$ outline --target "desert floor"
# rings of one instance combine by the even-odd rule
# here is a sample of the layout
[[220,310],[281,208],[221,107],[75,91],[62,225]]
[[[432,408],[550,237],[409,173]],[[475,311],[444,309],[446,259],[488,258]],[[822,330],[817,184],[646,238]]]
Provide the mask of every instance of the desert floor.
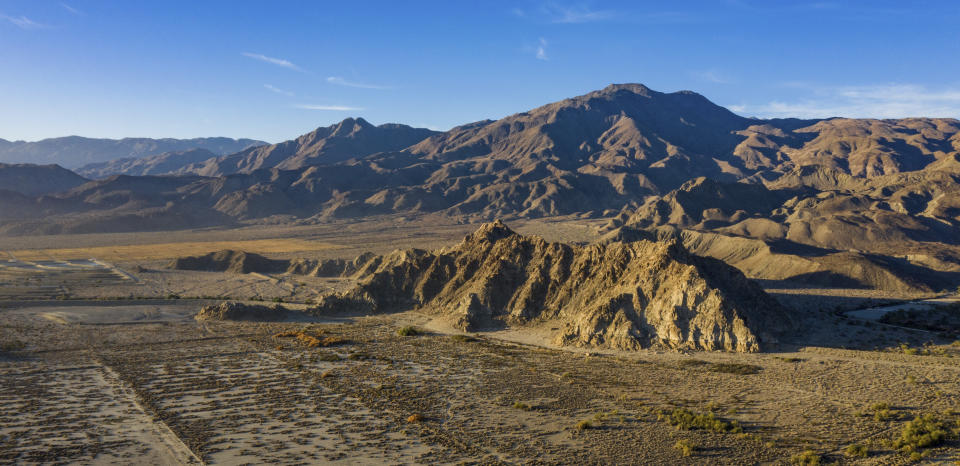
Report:
[[[831,462],[871,464],[910,463],[910,456],[889,446],[911,419],[923,413],[935,413],[960,428],[960,346],[926,332],[884,325],[848,311],[883,301],[911,298],[861,290],[804,290],[770,287],[774,295],[807,317],[804,332],[767,353],[741,354],[645,350],[631,353],[554,347],[546,336],[550,328],[463,334],[450,329],[436,316],[415,312],[284,323],[196,322],[192,317],[202,305],[223,297],[307,302],[320,293],[350,285],[345,279],[171,271],[163,265],[183,251],[195,253],[231,247],[278,257],[352,257],[365,250],[381,253],[399,247],[437,248],[455,243],[476,225],[381,223],[299,227],[256,227],[240,230],[0,239],[0,461],[27,463],[295,463],[397,464],[410,463],[546,464],[787,463],[807,449]],[[590,223],[568,221],[518,223],[517,231],[574,242],[596,239]],[[924,462],[960,462],[960,444],[956,438],[925,452]],[[328,345],[312,347],[282,333],[315,335]],[[700,415],[698,427],[674,426],[683,414]],[[865,446],[866,458],[845,455],[848,445]],[[406,326],[418,329],[413,335],[399,335]],[[689,441],[690,457],[676,446]]]

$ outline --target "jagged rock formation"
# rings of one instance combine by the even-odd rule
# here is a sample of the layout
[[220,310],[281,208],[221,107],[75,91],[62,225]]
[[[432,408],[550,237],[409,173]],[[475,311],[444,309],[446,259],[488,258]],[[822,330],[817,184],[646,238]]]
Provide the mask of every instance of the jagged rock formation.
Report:
[[436,251],[404,250],[370,259],[352,276],[359,281],[354,289],[320,299],[314,313],[351,311],[376,312],[415,307],[446,316],[462,329],[471,331],[503,325],[529,325],[548,322],[561,324],[554,341],[561,345],[588,346],[634,349],[652,346],[735,351],[755,351],[792,327],[791,319],[778,303],[735,269],[719,261],[690,255],[678,241],[617,243],[574,246],[516,234],[500,222],[485,225],[453,247]]
[[332,277],[349,276],[355,273],[365,264],[377,256],[372,253],[367,252],[360,255],[356,258],[352,260],[338,259],[315,260],[300,258],[289,261],[286,273],[296,275],[304,275],[318,277]]
[[278,305],[269,306],[261,305],[253,305],[230,301],[226,301],[215,305],[210,305],[202,307],[198,314],[195,315],[195,320],[200,321],[254,321],[265,322],[284,321],[289,319],[296,314]]
[[272,273],[283,272],[287,267],[289,261],[273,260],[257,254],[232,250],[222,250],[200,256],[188,256],[175,259],[168,264],[167,268],[178,270],[212,271],[238,273]]

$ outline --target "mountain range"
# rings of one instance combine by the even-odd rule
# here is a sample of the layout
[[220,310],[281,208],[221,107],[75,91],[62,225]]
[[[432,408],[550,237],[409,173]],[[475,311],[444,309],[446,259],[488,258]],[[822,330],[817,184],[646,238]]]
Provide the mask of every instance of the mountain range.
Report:
[[906,288],[932,289],[950,285],[960,272],[960,121],[942,118],[876,119],[757,119],[741,117],[693,92],[660,93],[638,84],[620,84],[496,120],[485,120],[438,132],[394,124],[376,126],[353,117],[289,141],[213,156],[197,150],[115,162],[85,169],[84,175],[94,178],[122,172],[50,196],[0,197],[0,232],[8,234],[58,233],[178,228],[269,221],[310,222],[388,214],[440,214],[472,221],[505,218],[573,215],[611,218],[605,230],[630,234],[683,235],[685,245],[704,255],[737,257],[749,277],[762,278],[778,275],[762,266],[751,266],[744,250],[797,257],[794,276],[817,282],[830,279],[840,259],[836,254],[855,254],[866,271],[850,279],[863,286],[895,283]]
[[262,145],[266,142],[250,139],[235,139],[219,137],[207,138],[181,139],[165,138],[161,139],[139,138],[107,139],[88,138],[77,136],[67,136],[31,142],[0,140],[0,163],[56,164],[72,169],[78,168],[91,163],[99,163],[121,158],[141,157],[169,152],[193,149],[206,149],[217,155],[233,153],[249,147]]

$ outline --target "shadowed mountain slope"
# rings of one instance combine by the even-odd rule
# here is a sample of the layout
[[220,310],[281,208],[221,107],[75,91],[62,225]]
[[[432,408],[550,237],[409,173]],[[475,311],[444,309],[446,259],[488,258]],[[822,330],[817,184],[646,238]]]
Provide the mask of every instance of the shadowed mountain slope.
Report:
[[183,151],[167,152],[161,154],[149,156],[119,159],[86,165],[76,171],[80,174],[91,179],[101,179],[116,175],[142,176],[151,175],[163,175],[179,171],[189,165],[202,162],[217,157],[217,154],[205,149],[191,149]]
[[15,192],[27,196],[37,196],[55,192],[66,191],[89,181],[75,173],[56,165],[10,164],[0,163],[0,189]]

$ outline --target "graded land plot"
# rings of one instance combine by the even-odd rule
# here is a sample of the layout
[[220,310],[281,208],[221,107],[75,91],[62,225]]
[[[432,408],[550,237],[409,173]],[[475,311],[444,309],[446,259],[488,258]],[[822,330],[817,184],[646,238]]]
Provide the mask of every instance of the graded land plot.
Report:
[[12,260],[0,261],[0,300],[37,299],[51,299],[68,296],[75,291],[87,289],[91,286],[117,286],[138,285],[138,279],[107,263],[93,260]]
[[64,260],[74,260],[88,258],[94,258],[107,261],[153,261],[173,258],[186,255],[200,255],[219,250],[232,249],[262,254],[296,252],[309,252],[336,248],[336,246],[324,242],[290,238],[231,241],[210,241],[176,242],[86,247],[82,248],[57,248],[12,250],[6,252],[21,260],[41,260],[45,259]]
[[[41,442],[18,442],[12,435],[43,438],[38,425],[67,432],[90,431],[100,436],[64,435],[62,448],[80,462],[106,462],[142,451],[163,458],[197,459],[214,464],[260,463],[433,464],[437,463],[538,464],[704,464],[787,463],[807,449],[829,462],[905,463],[909,456],[890,447],[908,423],[922,413],[939,413],[948,430],[960,427],[960,347],[944,346],[942,352],[867,351],[808,346],[766,354],[692,353],[661,351],[616,352],[542,346],[521,333],[451,334],[436,330],[435,317],[414,312],[303,323],[257,323],[172,321],[113,325],[57,323],[36,315],[30,308],[0,310],[0,339],[17,343],[2,358],[3,402],[12,409],[35,413],[12,433],[4,431],[9,461],[43,461]],[[51,417],[47,406],[98,406],[113,399],[118,404],[84,421],[77,416]],[[924,451],[926,461],[960,461],[956,437]],[[850,444],[865,448],[867,458],[846,456]],[[38,387],[25,398],[15,388],[28,384]],[[139,429],[116,429],[125,422],[156,427]],[[311,346],[300,334],[312,335],[324,343]],[[116,420],[116,410],[126,410],[130,420]],[[80,387],[63,398],[67,385]]]

